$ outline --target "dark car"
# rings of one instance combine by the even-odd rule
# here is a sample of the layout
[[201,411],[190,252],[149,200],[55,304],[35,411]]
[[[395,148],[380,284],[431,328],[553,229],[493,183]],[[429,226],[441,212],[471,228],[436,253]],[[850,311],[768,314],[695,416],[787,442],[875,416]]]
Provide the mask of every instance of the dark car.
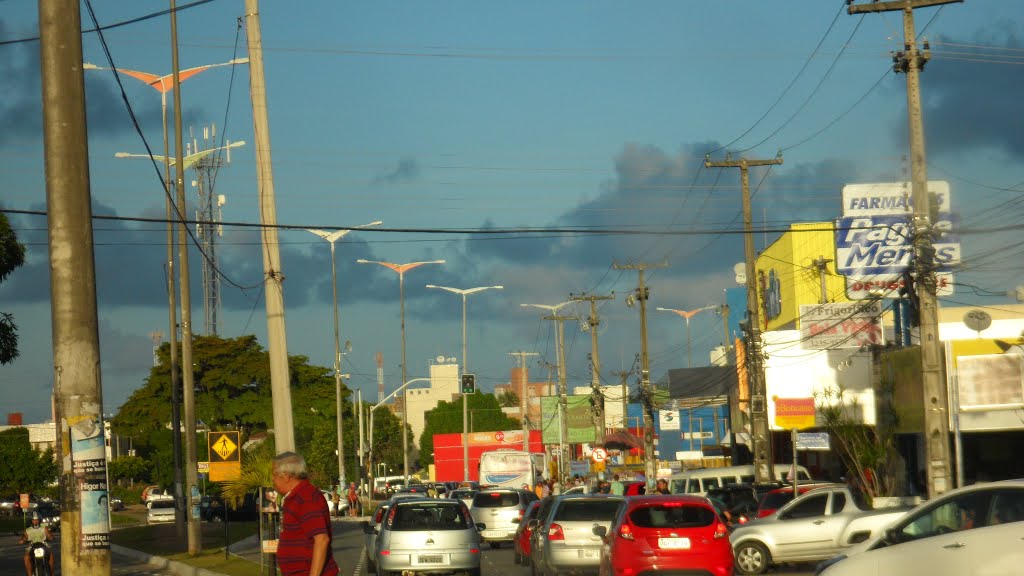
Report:
[[728,484],[724,486],[707,490],[706,496],[713,501],[718,500],[724,505],[725,519],[730,526],[739,523],[744,523],[749,519],[756,517],[756,512],[758,508],[758,492],[752,484]]
[[225,509],[224,499],[218,496],[206,496],[201,498],[200,505],[200,517],[202,521],[211,522],[221,522],[225,520],[225,516],[229,521],[247,521],[257,519],[257,510],[256,497],[248,494],[240,507],[236,508],[229,506]]

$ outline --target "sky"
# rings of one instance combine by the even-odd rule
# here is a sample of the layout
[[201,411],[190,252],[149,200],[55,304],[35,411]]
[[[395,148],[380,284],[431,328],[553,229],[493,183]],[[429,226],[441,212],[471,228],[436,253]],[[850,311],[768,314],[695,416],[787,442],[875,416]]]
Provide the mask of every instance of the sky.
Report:
[[[436,356],[461,357],[461,297],[425,286],[505,286],[468,297],[468,366],[486,391],[508,381],[515,351],[539,352],[529,365],[534,380],[544,380],[556,358],[552,325],[522,303],[558,304],[571,294],[614,295],[599,307],[602,380],[619,382],[613,372],[631,370],[640,351],[639,308],[623,304],[638,275],[612,264],[668,262],[667,268],[648,271],[651,379],[687,362],[684,322],[654,307],[688,309],[723,304],[725,289],[736,285],[732,267],[743,260],[738,170],[702,168],[704,157],[784,158],[782,166],[751,171],[753,222],[759,251],[790,223],[836,219],[845,183],[903,181],[909,173],[905,76],[892,73],[891,51],[903,48],[900,14],[850,16],[843,0],[581,2],[403,1],[262,3],[260,9],[277,215],[280,231],[289,353],[332,366],[333,334],[330,250],[326,242],[301,229],[356,226],[381,219],[385,230],[352,232],[336,245],[341,340],[352,342],[344,364],[350,386],[376,397],[375,352],[382,351],[387,391],[400,383],[401,338],[398,275],[356,259],[402,262],[444,259],[446,264],[419,267],[404,276],[408,377],[425,377]],[[953,210],[961,216],[964,263],[955,295],[940,303],[997,307],[1013,301],[1003,294],[1024,282],[1019,224],[1024,213],[1024,42],[1024,2],[974,0],[916,12],[916,28],[932,49],[921,79],[929,178],[950,181]],[[223,236],[216,239],[223,298],[221,336],[266,335],[258,230],[256,175],[248,67],[210,68],[181,85],[182,119],[202,146],[202,126],[216,125],[218,138],[244,142],[217,173],[214,193],[225,195]],[[94,221],[104,409],[112,415],[143,382],[152,363],[152,332],[168,332],[163,224],[125,220]],[[123,74],[123,91],[143,134],[137,133],[112,71],[88,69],[85,73],[93,214],[162,219],[165,202],[159,172],[147,159],[114,157],[118,152],[163,154],[159,92]],[[0,0],[0,210],[45,211],[45,201],[37,2]],[[53,382],[46,219],[41,215],[7,214],[28,252],[26,264],[0,285],[0,310],[14,314],[21,335],[21,358],[0,369],[0,413],[23,412],[27,423],[48,419]],[[177,17],[181,68],[221,63],[247,55],[242,0],[216,0],[182,9]],[[95,65],[170,74],[169,16],[162,15],[103,31],[83,33],[84,60]],[[590,334],[581,330],[590,306],[564,307],[582,320],[565,324],[569,386],[589,383]],[[91,5],[101,27],[164,11],[166,3],[111,0]],[[692,319],[690,343],[697,366],[722,339],[721,319],[710,310]],[[190,255],[194,331],[203,334],[200,256],[194,248]],[[96,27],[83,2],[83,29]]]

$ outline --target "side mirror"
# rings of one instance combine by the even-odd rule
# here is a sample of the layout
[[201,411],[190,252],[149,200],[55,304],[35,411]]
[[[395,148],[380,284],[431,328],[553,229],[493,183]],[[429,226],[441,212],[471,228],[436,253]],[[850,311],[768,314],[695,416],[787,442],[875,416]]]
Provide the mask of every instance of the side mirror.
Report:
[[602,537],[606,536],[608,531],[606,527],[601,525],[597,525],[592,528],[592,533],[597,536]]
[[884,531],[883,538],[886,544],[892,545],[900,543],[900,531],[895,528],[889,528]]
[[482,531],[486,529],[486,525],[483,523],[478,523],[477,522],[476,527],[478,531]]

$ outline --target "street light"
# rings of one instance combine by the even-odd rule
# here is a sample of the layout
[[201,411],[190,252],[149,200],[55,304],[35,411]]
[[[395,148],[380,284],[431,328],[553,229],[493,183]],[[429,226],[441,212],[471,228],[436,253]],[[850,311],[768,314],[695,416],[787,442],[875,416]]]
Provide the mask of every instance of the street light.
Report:
[[[408,386],[413,383],[430,381],[430,378],[415,378],[404,383],[374,406],[370,408],[370,434],[369,443],[371,448],[370,459],[372,460],[374,441],[373,436],[375,411],[400,391],[404,390]],[[405,478],[405,484],[408,485],[408,474],[406,471]],[[403,439],[406,436],[403,429]],[[403,440],[403,450],[405,447],[405,443]]]
[[[463,374],[468,373],[467,339],[466,336],[466,308],[467,296],[472,294],[490,289],[503,289],[502,285],[478,287],[467,289],[460,289],[429,284],[425,288],[437,289],[444,290],[462,296],[462,354]],[[464,480],[470,480],[469,471],[468,440],[467,422],[468,418],[467,395],[463,391],[462,395],[463,403],[463,435],[462,440],[463,448],[464,470]]]
[[[407,373],[406,363],[405,318],[404,309],[404,272],[428,264],[444,264],[446,260],[423,261],[398,264],[380,261],[372,261],[358,258],[357,263],[366,264],[378,264],[399,274],[400,286],[401,348],[401,359],[402,381],[405,382]],[[402,433],[404,477],[407,485],[409,480],[409,470],[407,429],[407,403],[403,393],[402,412]],[[405,384],[400,389],[404,388]]]
[[[335,242],[349,233],[354,229],[347,229],[330,232],[316,229],[306,229],[316,235],[330,243],[333,304],[334,338],[334,366],[336,390],[336,412],[338,468],[338,486],[343,485],[345,480],[345,471],[343,453],[342,406],[341,391],[341,355],[339,337],[338,304],[336,275]],[[380,225],[382,221],[375,221],[355,228],[363,228]]]
[[683,310],[660,307],[657,307],[656,310],[670,312],[674,313],[684,318],[686,323],[687,351],[687,368],[691,368],[691,360],[690,319],[697,314],[702,311],[719,308],[716,306],[706,306],[696,309],[687,311]]
[[567,400],[565,360],[564,355],[564,330],[563,317],[557,316],[557,311],[563,307],[575,302],[571,300],[554,305],[532,304],[520,303],[520,307],[531,307],[549,311],[551,315],[545,318],[557,321],[556,342],[558,358],[559,393],[558,409],[559,427],[559,477],[564,478],[568,472],[566,447],[567,435],[567,425],[566,406]]

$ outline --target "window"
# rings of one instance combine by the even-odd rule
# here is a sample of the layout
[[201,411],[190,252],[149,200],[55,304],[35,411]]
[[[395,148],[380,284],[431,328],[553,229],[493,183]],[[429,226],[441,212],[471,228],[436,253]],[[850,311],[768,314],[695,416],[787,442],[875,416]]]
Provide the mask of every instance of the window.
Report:
[[695,505],[672,506],[658,505],[638,507],[629,513],[630,522],[636,526],[642,528],[691,528],[708,526],[712,524],[716,517],[716,513],[707,507]]
[[942,502],[935,506],[921,512],[898,529],[898,541],[902,542],[920,539],[962,530],[967,530],[983,526],[988,520],[983,513],[986,509],[991,495],[985,492],[974,492],[965,494]]
[[520,502],[520,498],[517,492],[507,491],[509,492],[479,492],[474,495],[473,500],[473,506],[477,508],[492,508],[518,506]]
[[691,478],[687,480],[686,489],[686,493],[695,494],[701,492],[700,483],[697,478]]
[[417,505],[397,506],[389,517],[389,528],[396,531],[447,530],[463,530],[467,528],[466,514],[461,513],[460,506],[453,505],[417,504]]
[[622,501],[613,499],[605,500],[566,500],[555,512],[554,521],[602,521],[614,518]]
[[709,490],[717,489],[720,485],[719,479],[714,477],[710,477],[702,479],[705,492]]
[[825,515],[828,494],[823,494],[806,498],[803,502],[798,503],[786,512],[786,518],[792,519],[808,518]]
[[993,525],[1014,522],[1024,522],[1024,490],[1008,490],[998,492],[994,495],[990,509],[988,524]]
[[838,514],[842,512],[846,504],[846,495],[840,492],[835,492],[832,496],[831,510],[831,514]]
[[742,483],[753,484],[755,481],[755,476],[753,475],[744,475],[740,476],[740,482]]

